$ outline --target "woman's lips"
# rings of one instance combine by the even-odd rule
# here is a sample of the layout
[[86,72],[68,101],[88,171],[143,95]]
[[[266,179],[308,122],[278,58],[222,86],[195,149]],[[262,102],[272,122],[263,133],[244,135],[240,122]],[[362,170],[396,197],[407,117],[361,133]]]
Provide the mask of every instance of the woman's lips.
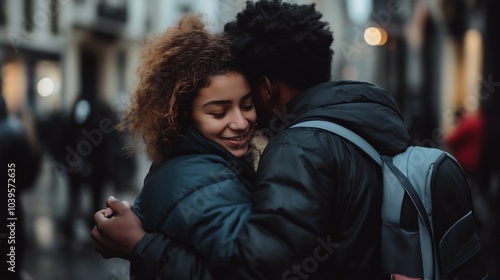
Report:
[[249,140],[249,137],[250,133],[246,133],[246,134],[239,136],[236,137],[222,138],[229,146],[237,148],[247,144]]

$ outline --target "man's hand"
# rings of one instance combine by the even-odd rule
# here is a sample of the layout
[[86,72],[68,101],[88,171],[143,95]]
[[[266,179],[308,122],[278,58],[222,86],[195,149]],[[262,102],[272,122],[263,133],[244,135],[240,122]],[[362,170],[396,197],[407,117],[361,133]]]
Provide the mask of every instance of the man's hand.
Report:
[[91,230],[91,235],[95,242],[95,249],[106,259],[117,257],[128,260],[131,258],[133,250],[136,244],[143,238],[146,233],[143,228],[142,222],[139,219],[133,212],[127,202],[121,202],[113,197],[109,197],[106,204],[109,208],[98,211],[94,215],[94,219],[97,225]]

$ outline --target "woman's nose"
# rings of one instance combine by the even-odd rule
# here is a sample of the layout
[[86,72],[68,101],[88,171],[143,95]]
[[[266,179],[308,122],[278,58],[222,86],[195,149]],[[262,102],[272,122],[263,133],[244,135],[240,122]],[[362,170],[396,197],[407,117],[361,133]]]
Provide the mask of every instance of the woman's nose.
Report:
[[243,113],[239,109],[234,115],[228,127],[234,130],[245,130],[248,126],[248,121],[245,117]]

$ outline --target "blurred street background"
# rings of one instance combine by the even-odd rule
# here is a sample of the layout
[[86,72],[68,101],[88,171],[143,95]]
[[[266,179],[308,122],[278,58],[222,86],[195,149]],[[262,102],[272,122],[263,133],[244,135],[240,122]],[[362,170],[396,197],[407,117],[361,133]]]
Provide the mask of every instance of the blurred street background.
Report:
[[[27,133],[29,146],[26,150],[34,150],[33,155],[20,158],[15,170],[17,178],[28,178],[26,185],[16,187],[16,239],[24,245],[24,257],[18,246],[16,261],[23,280],[64,280],[68,279],[117,280],[128,279],[128,262],[118,259],[104,260],[95,252],[90,236],[93,212],[104,207],[106,196],[113,195],[119,199],[133,201],[151,164],[140,150],[127,155],[124,148],[131,141],[127,135],[116,133],[113,127],[122,115],[134,86],[138,52],[147,34],[162,31],[174,23],[186,12],[203,12],[212,29],[218,31],[245,6],[243,0],[0,0],[0,94],[5,101],[6,113],[3,117],[0,109],[0,124],[7,119],[17,119]],[[385,88],[395,96],[415,144],[446,149],[458,158],[469,178],[484,251],[492,279],[500,279],[500,144],[500,37],[497,30],[500,25],[500,0],[287,0],[291,3],[315,3],[334,32],[333,79],[347,79],[367,81]],[[8,233],[1,228],[1,245],[6,245]],[[2,211],[7,200],[2,197]],[[24,159],[29,165],[19,164]]]

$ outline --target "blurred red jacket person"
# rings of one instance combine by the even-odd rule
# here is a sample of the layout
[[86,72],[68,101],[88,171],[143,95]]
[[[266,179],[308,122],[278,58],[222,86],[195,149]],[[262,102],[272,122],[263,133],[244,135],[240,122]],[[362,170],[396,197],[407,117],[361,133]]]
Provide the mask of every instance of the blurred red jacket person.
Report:
[[475,174],[478,170],[478,168],[483,140],[484,130],[484,118],[482,113],[478,111],[465,116],[459,120],[456,126],[446,139],[446,144],[450,152],[458,161],[467,174]]

